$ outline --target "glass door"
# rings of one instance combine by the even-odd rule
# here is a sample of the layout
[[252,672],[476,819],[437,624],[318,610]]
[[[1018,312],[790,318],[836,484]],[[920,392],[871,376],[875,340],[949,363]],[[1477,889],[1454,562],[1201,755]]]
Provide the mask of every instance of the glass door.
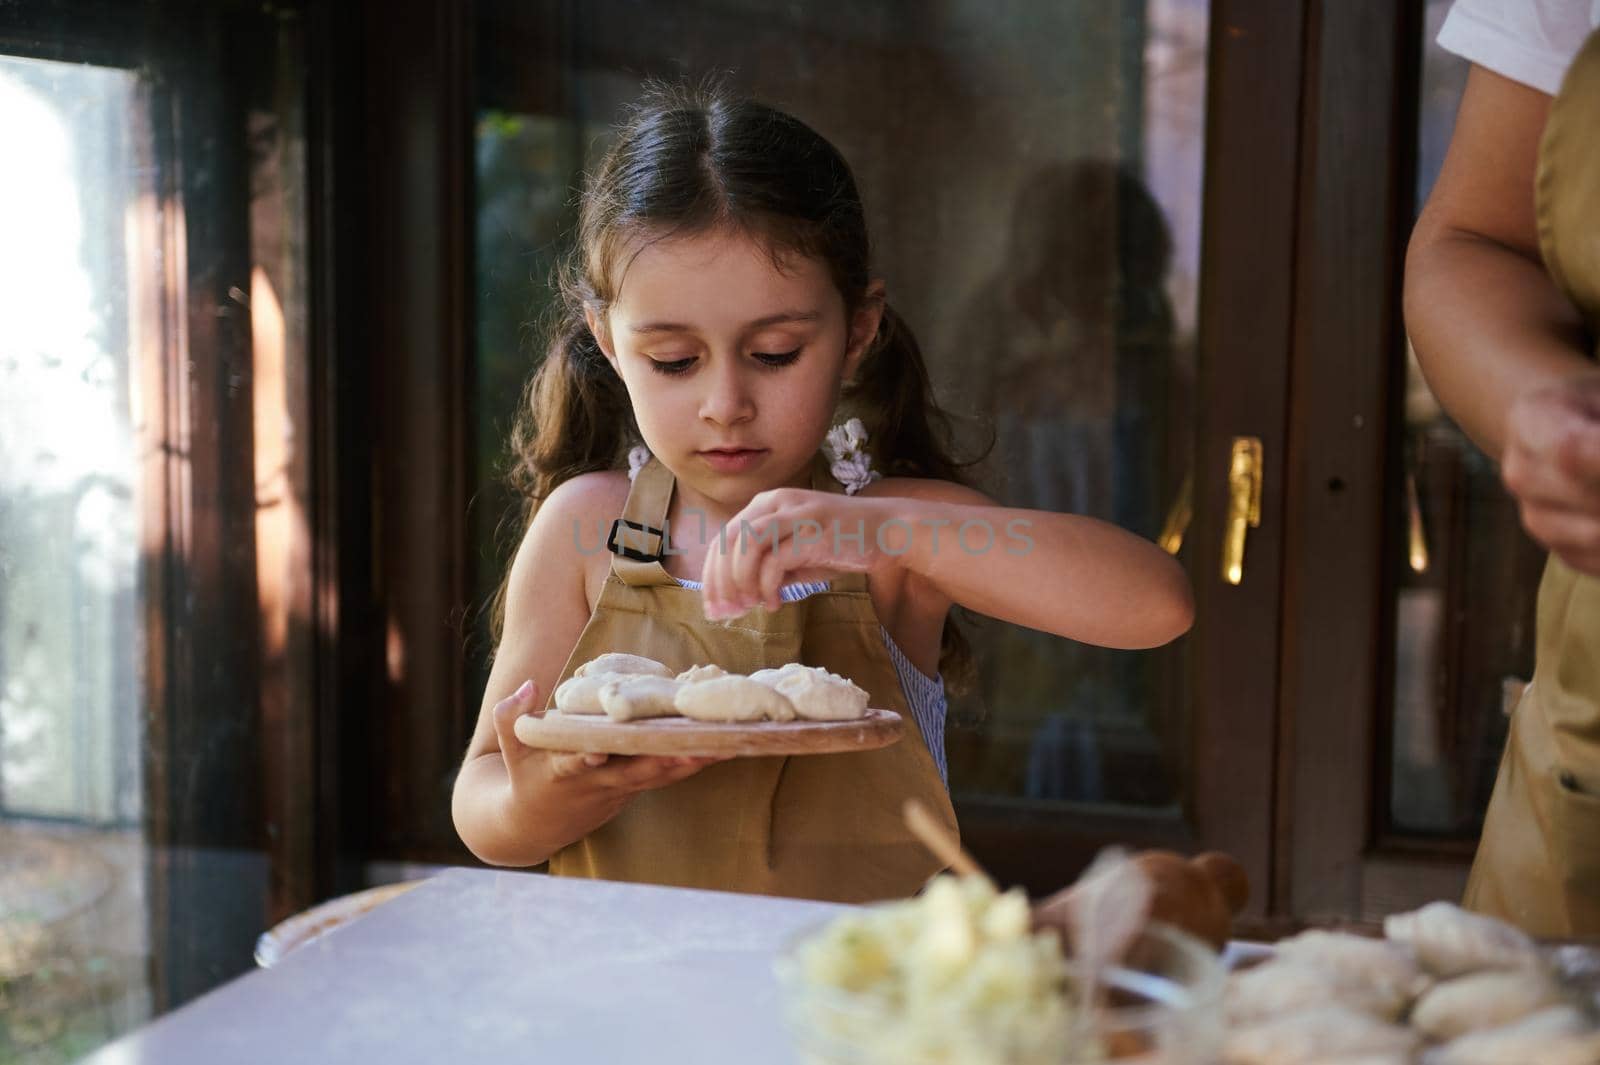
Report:
[[0,25],[0,369],[0,1061],[74,1061],[105,1041],[251,968],[254,939],[276,919],[311,902],[314,760],[310,751],[312,590],[303,25],[294,11],[128,5],[116,11],[61,1],[8,5]]

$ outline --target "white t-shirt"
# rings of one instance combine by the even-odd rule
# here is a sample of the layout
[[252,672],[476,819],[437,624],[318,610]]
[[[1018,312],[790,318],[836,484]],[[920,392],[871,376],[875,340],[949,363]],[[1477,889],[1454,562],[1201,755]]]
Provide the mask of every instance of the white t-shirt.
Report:
[[1600,25],[1600,0],[1455,0],[1436,40],[1444,49],[1510,79],[1552,95],[1559,90],[1564,73],[1589,33]]

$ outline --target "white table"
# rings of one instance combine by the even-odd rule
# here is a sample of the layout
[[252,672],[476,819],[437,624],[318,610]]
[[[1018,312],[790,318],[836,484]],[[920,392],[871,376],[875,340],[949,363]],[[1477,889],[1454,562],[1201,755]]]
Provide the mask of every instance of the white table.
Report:
[[782,1023],[772,957],[797,931],[845,909],[829,904],[475,869],[450,870],[292,952],[275,967],[238,978],[85,1059],[93,1065],[243,1065],[291,1062],[373,1065],[553,1062],[742,1065],[796,1061]]

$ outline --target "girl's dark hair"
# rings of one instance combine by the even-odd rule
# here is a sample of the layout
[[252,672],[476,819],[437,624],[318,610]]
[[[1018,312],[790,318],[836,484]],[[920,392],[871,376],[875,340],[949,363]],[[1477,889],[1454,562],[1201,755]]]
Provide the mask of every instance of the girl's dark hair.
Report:
[[[717,89],[656,88],[635,109],[600,164],[583,185],[575,248],[555,272],[559,298],[542,361],[528,385],[511,434],[511,484],[524,499],[523,528],[539,504],[560,484],[583,473],[618,467],[637,432],[627,394],[586,325],[585,308],[602,315],[614,298],[629,260],[649,242],[728,229],[759,239],[780,267],[787,256],[800,254],[825,264],[851,315],[866,298],[872,261],[862,202],[849,166],[833,145],[801,121],[783,112]],[[876,464],[888,474],[962,481],[962,467],[950,454],[950,425],[934,401],[926,364],[910,329],[893,309],[885,305],[880,328],[842,401],[866,423]],[[952,620],[946,622],[940,667],[957,685],[970,674],[970,651]],[[504,593],[495,613],[498,628]]]

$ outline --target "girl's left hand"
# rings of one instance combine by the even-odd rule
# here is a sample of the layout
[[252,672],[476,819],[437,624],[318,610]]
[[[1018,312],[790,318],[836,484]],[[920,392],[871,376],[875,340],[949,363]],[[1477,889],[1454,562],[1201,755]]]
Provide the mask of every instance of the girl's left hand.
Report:
[[825,579],[841,572],[873,572],[892,564],[911,547],[913,522],[900,514],[915,504],[904,499],[850,497],[831,492],[786,488],[760,493],[726,525],[708,549],[702,574],[704,612],[709,620],[733,618],[760,604],[774,611],[781,605],[780,590],[785,583]]

